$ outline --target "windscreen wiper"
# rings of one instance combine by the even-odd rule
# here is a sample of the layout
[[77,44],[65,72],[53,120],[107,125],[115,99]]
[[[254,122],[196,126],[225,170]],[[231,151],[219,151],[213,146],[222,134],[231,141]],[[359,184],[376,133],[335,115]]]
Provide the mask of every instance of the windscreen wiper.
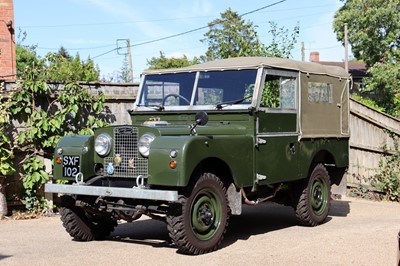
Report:
[[139,107],[145,107],[153,109],[157,111],[162,111],[164,110],[164,106],[160,104],[146,104],[142,105],[136,105]]
[[216,108],[219,110],[226,106],[242,103],[244,101],[252,97],[253,96],[248,96],[243,98],[230,101],[223,102],[216,104]]

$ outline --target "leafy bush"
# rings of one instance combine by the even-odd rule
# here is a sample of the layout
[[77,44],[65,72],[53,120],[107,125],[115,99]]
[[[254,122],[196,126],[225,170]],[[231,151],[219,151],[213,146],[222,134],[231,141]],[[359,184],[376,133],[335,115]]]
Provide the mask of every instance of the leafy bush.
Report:
[[[20,173],[25,191],[24,201],[26,209],[33,212],[43,212],[47,206],[43,198],[39,196],[39,192],[43,185],[50,178],[45,169],[44,158],[51,159],[56,144],[62,136],[74,134],[93,134],[93,129],[107,125],[100,117],[104,118],[108,117],[102,113],[104,108],[105,95],[90,93],[88,89],[82,88],[76,80],[80,77],[94,79],[92,68],[86,73],[75,76],[73,68],[61,67],[67,59],[60,57],[56,58],[54,54],[49,54],[37,64],[26,65],[24,70],[12,94],[9,106],[9,111],[13,118],[23,125],[23,129],[19,128],[14,142],[16,150],[24,155],[21,165]],[[61,88],[55,88],[47,83],[48,78],[55,79],[67,81]],[[75,60],[73,64],[77,66],[79,62]],[[43,68],[47,64],[51,63],[49,67]]]
[[394,134],[395,133],[390,133],[391,137],[393,140],[395,149],[394,153],[389,153],[386,148],[386,155],[380,160],[379,165],[379,171],[372,181],[372,183],[376,188],[385,193],[388,200],[400,202],[400,154],[399,137]]

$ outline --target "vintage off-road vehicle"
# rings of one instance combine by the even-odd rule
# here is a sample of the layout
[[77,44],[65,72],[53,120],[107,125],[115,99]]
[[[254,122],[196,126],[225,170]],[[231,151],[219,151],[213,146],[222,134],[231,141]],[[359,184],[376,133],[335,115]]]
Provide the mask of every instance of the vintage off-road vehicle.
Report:
[[242,204],[252,205],[267,201],[273,201],[294,207],[300,225],[314,226],[323,223],[328,215],[331,195],[331,184],[339,184],[346,171],[349,161],[349,105],[348,96],[350,76],[341,68],[277,58],[247,57],[214,61],[178,69],[156,70],[145,71],[142,76],[137,98],[130,113],[133,125],[113,126],[96,130],[94,136],[67,136],[62,138],[55,149],[54,166],[54,180],[68,180],[68,184],[46,184],[45,192],[64,194],[61,198],[61,220],[68,233],[76,240],[87,241],[103,238],[111,233],[119,220],[131,222],[144,215],[165,220],[172,241],[181,252],[191,254],[200,254],[212,251],[218,248],[226,232],[229,216],[242,214]]

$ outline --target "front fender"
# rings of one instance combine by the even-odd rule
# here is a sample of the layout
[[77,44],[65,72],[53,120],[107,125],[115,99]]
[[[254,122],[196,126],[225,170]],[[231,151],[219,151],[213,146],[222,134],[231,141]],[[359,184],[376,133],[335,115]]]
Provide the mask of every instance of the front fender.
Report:
[[[148,183],[152,185],[177,186],[182,187],[187,186],[195,168],[203,161],[209,158],[217,158],[223,161],[228,166],[235,184],[239,186],[252,185],[254,154],[254,139],[250,136],[236,136],[219,135],[215,136],[163,136],[159,137],[152,143],[149,158],[149,171]],[[177,151],[177,155],[174,159],[170,155],[172,150]],[[176,162],[176,168],[172,169],[170,165],[171,160]]]
[[[95,175],[93,167],[94,141],[94,137],[90,135],[72,135],[70,136],[65,136],[59,140],[55,149],[54,158],[55,159],[58,157],[64,158],[64,156],[78,156],[80,159],[79,167],[79,171],[83,174],[85,180],[86,180]],[[61,163],[54,162],[54,179],[75,180],[75,177],[63,177],[63,159],[61,159]],[[58,149],[62,147],[62,154],[58,154]]]

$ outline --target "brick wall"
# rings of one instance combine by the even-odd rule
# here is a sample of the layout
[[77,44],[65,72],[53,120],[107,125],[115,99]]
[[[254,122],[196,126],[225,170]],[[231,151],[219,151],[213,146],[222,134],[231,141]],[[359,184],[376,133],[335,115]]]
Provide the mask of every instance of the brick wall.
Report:
[[14,15],[13,0],[0,0],[0,80],[15,80],[16,68],[15,40],[14,27]]

